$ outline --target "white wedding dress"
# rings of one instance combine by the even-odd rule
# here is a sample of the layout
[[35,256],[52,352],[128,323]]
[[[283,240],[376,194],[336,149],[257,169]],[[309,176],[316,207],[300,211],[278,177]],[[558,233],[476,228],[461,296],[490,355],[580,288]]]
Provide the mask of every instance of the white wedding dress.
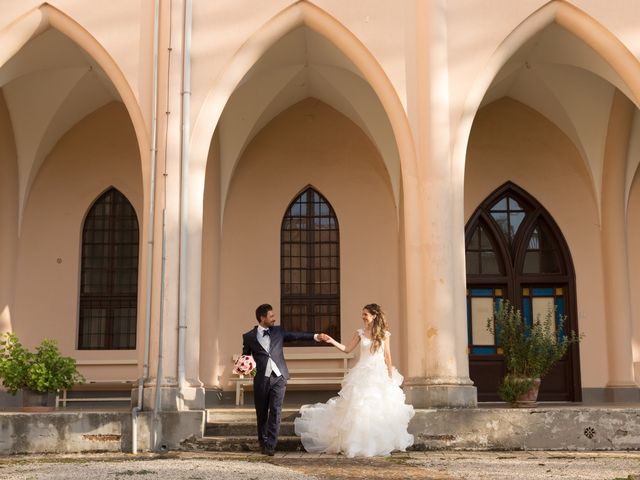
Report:
[[357,363],[345,376],[337,397],[333,397],[326,403],[304,405],[301,409],[301,416],[295,419],[295,434],[300,436],[303,445],[307,452],[342,453],[349,457],[362,456],[388,455],[394,450],[404,450],[413,444],[414,438],[407,431],[408,423],[414,415],[414,407],[405,403],[405,395],[400,387],[403,378],[394,367],[390,379],[384,359],[384,342],[375,353],[371,353],[371,340],[364,335],[363,330],[359,328],[360,344],[360,357]]

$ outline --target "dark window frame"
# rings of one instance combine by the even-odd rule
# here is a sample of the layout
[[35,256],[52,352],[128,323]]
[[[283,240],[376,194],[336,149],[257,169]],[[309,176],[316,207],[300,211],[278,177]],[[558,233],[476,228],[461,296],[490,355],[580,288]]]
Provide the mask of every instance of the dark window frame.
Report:
[[[339,340],[340,336],[340,233],[337,215],[329,202],[318,190],[311,186],[306,186],[288,206],[281,224],[280,252],[281,304],[281,322],[284,329],[291,331],[324,332]],[[309,346],[328,345],[314,342],[287,342],[286,346]],[[323,281],[322,275],[328,277],[328,281]],[[297,282],[292,281],[297,276]]]
[[81,260],[79,294],[78,332],[77,345],[78,350],[136,350],[137,311],[138,295],[139,225],[135,210],[127,198],[116,188],[111,187],[101,194],[90,207],[83,222],[81,242]]

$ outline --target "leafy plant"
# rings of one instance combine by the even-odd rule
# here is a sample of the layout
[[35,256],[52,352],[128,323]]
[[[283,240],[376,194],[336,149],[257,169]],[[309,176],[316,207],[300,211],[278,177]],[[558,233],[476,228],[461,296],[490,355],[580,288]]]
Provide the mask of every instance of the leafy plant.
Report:
[[539,316],[530,326],[525,323],[520,310],[516,309],[509,301],[503,301],[493,318],[488,319],[487,326],[488,330],[496,333],[499,345],[503,350],[506,369],[506,374],[499,388],[498,393],[505,401],[514,402],[518,396],[528,391],[533,385],[533,380],[537,378],[541,379],[565,354],[571,344],[580,342],[580,338],[573,330],[568,334],[564,333],[564,325],[566,321],[566,315],[559,315],[557,331],[552,328],[556,314],[555,308],[547,311],[544,320],[540,320]]
[[517,377],[512,375],[506,375],[498,388],[498,394],[505,402],[514,403],[521,396],[527,393],[534,385],[534,379],[532,378]]
[[22,345],[14,333],[9,332],[0,335],[0,378],[7,391],[14,395],[21,389],[26,389],[41,393],[54,392],[60,389],[70,388],[74,384],[84,380],[77,370],[76,362],[73,358],[62,356],[55,341],[46,339],[37,347],[35,352],[31,352]]

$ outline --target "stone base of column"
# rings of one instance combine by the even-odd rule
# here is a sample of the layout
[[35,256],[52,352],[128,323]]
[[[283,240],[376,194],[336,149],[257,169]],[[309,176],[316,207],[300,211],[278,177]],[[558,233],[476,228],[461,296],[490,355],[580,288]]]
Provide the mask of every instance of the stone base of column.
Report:
[[412,404],[416,408],[473,408],[477,407],[477,391],[476,387],[472,385],[454,384],[418,384],[414,383],[405,384],[404,389],[406,396],[407,402]]
[[[157,413],[150,411],[141,412],[137,418],[137,436],[136,451],[156,451],[163,452],[169,450],[174,450],[182,448],[183,443],[194,438],[203,438],[206,417],[206,413],[203,409],[198,411],[164,411]],[[123,435],[122,447],[124,451],[132,451],[133,439],[128,428],[129,435]]]
[[[176,411],[205,410],[205,390],[203,386],[188,386],[180,389],[176,386],[160,386],[160,411]],[[143,410],[146,411],[154,410],[156,405],[156,385],[144,386],[143,393]],[[138,401],[138,390],[137,386],[132,389],[132,406],[136,406]]]
[[582,388],[582,403],[636,403],[640,402],[640,388],[636,385],[632,385],[628,386],[608,386],[604,388]]

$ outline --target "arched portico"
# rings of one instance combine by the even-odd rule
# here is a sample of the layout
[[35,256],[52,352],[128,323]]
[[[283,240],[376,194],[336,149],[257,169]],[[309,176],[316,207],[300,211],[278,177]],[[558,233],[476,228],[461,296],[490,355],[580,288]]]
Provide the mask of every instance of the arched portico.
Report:
[[[404,333],[407,346],[402,354],[405,360],[409,396],[415,405],[429,405],[433,402],[449,405],[454,397],[443,395],[432,397],[424,393],[432,385],[437,389],[469,385],[467,366],[455,361],[440,361],[437,357],[447,350],[456,335],[464,335],[464,323],[457,327],[450,324],[451,332],[441,331],[441,319],[452,316],[450,298],[443,290],[442,295],[430,289],[429,295],[424,295],[427,285],[447,290],[451,269],[446,261],[437,260],[428,254],[429,248],[439,248],[433,243],[435,238],[447,241],[439,234],[429,236],[424,226],[440,220],[426,219],[423,204],[438,195],[448,196],[448,191],[430,191],[426,181],[427,170],[417,166],[412,134],[404,107],[390,81],[378,62],[357,38],[334,18],[316,6],[306,2],[298,2],[279,13],[245,42],[213,86],[196,121],[190,143],[189,178],[190,185],[189,202],[188,271],[189,296],[187,317],[194,319],[200,318],[203,197],[204,191],[204,173],[210,153],[211,139],[229,99],[253,66],[280,38],[298,27],[309,28],[331,42],[356,68],[375,93],[386,115],[392,131],[401,166],[400,229],[403,240],[403,263],[400,284],[404,287],[403,301]],[[197,360],[192,358],[188,367],[193,372],[197,372]],[[439,325],[428,334],[428,324],[434,321]],[[426,348],[427,340],[437,346],[442,343],[442,348]],[[448,199],[438,199],[438,204],[449,205]],[[188,342],[196,341],[196,337],[188,337]],[[461,405],[470,403],[466,397]]]
[[[539,85],[520,83],[514,98],[523,101],[517,93],[528,92],[531,98],[528,104],[554,122],[573,142],[580,153],[589,173],[601,227],[604,276],[607,331],[609,350],[609,388],[636,388],[633,384],[631,334],[628,287],[628,256],[623,226],[630,182],[625,176],[627,151],[629,147],[629,131],[633,108],[638,106],[640,64],[630,51],[609,31],[587,14],[566,2],[552,1],[528,17],[502,42],[468,94],[453,148],[452,168],[456,179],[454,185],[463,183],[471,125],[479,108],[507,94],[504,79],[509,75],[507,67],[517,59],[523,61],[529,58],[522,52],[536,40],[543,43],[554,35],[559,47],[571,44],[570,48],[581,48],[583,54],[570,61],[563,57],[562,49],[547,54],[554,57],[557,65],[565,64],[575,86],[591,92],[594,98],[603,93],[601,107],[585,117],[590,121],[585,122],[571,109],[571,91],[561,89],[556,92],[559,109],[555,113],[534,98],[543,98]],[[462,190],[455,190],[454,203],[462,206]],[[454,228],[455,236],[462,228],[462,219],[455,216],[460,228]],[[463,249],[456,248],[457,255],[462,255]],[[462,243],[463,239],[457,237],[453,241]],[[573,67],[578,67],[573,74],[569,71]],[[463,265],[461,257],[456,263]],[[547,101],[554,96],[548,93]]]

